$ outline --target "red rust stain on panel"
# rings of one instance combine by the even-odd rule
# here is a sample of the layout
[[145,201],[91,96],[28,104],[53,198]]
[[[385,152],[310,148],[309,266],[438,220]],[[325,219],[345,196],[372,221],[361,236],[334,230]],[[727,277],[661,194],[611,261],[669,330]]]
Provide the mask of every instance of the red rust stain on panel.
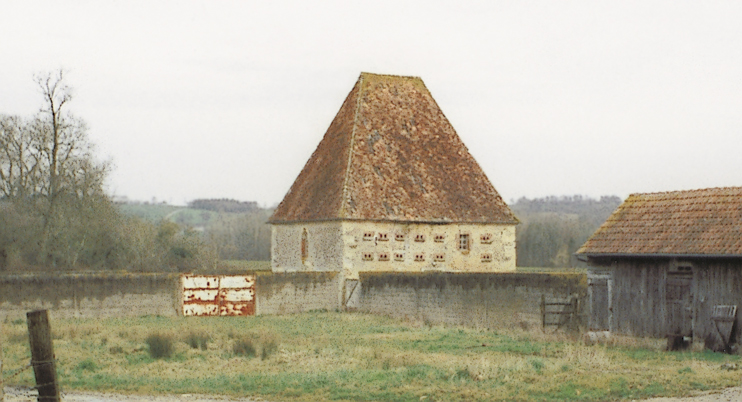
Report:
[[188,316],[246,316],[255,314],[255,275],[247,275],[209,276],[186,274],[181,276],[183,308],[183,315]]

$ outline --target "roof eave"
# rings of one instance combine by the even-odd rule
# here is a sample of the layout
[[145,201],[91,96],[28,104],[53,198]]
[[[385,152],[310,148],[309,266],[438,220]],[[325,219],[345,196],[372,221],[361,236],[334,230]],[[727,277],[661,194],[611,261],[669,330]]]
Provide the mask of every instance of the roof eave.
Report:
[[595,253],[584,252],[580,253],[575,253],[576,256],[584,256],[588,258],[742,258],[742,254],[713,254],[691,253]]

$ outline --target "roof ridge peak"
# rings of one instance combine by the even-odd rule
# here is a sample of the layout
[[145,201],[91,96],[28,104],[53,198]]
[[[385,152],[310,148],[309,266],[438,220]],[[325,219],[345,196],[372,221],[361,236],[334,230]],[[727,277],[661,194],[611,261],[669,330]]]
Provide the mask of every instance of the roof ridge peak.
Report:
[[736,190],[742,190],[742,187],[738,186],[726,186],[722,187],[713,187],[696,189],[682,190],[659,191],[657,192],[635,193],[631,193],[630,196],[646,196],[657,195],[670,194],[691,193],[695,193],[707,191],[713,191]]
[[340,207],[339,216],[346,217],[346,210],[348,199],[348,184],[352,162],[355,138],[361,101],[361,96],[363,88],[364,74],[363,72],[358,79],[358,88],[355,111],[354,112],[354,118],[348,152],[348,160],[344,175],[342,191],[342,199]]

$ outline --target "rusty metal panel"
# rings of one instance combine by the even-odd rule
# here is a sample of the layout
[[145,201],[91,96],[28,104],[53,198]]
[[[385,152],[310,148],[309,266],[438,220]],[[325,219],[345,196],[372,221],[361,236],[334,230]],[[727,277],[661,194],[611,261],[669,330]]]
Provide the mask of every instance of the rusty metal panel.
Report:
[[181,276],[182,294],[182,311],[184,316],[247,316],[255,314],[255,275],[224,275],[220,276],[208,275],[197,275],[185,274]]

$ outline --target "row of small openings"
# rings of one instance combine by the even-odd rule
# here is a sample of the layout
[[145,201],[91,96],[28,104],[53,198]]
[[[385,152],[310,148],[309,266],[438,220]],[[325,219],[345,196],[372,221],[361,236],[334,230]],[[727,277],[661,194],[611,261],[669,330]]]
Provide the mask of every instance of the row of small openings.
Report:
[[[363,237],[363,241],[372,241],[376,239],[378,241],[389,241],[388,233],[379,232],[376,237],[374,232],[364,232]],[[468,250],[470,234],[459,234],[459,249],[464,249]],[[493,241],[493,236],[491,233],[488,233],[480,235],[480,242],[483,244],[491,244]],[[445,234],[434,234],[434,242],[444,242],[445,238]],[[416,242],[425,242],[427,237],[423,234],[416,234],[414,240]],[[401,233],[395,233],[395,241],[405,241],[405,235]]]
[[[437,262],[445,262],[445,254],[439,253],[433,255],[433,260]],[[414,261],[418,262],[425,261],[425,253],[415,253],[414,257]],[[492,254],[486,253],[481,255],[481,262],[492,262]],[[374,261],[374,254],[369,252],[363,254],[362,259],[365,261]],[[378,253],[378,261],[389,261],[390,258],[388,253]],[[394,261],[404,261],[404,253],[399,252],[394,254]]]

